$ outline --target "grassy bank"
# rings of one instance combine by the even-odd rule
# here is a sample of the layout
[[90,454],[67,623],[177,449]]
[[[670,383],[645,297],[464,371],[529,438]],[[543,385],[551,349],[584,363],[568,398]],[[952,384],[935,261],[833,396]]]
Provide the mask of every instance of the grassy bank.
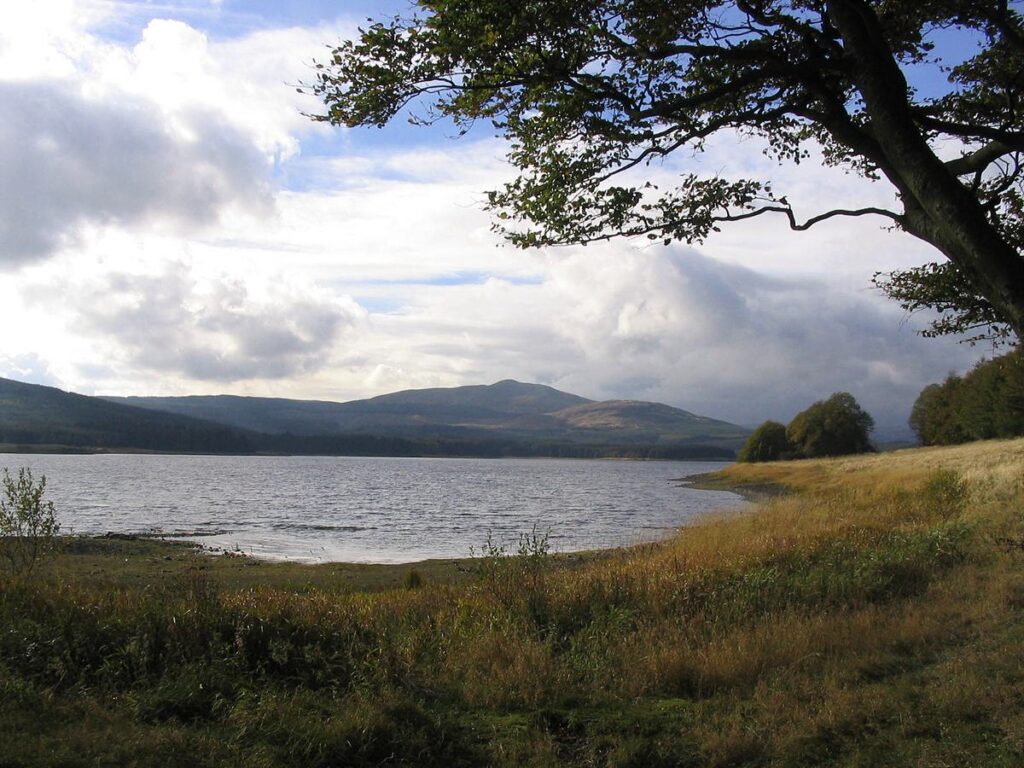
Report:
[[785,487],[791,494],[765,499],[752,511],[707,520],[665,543],[583,559],[552,559],[538,546],[518,557],[417,565],[419,587],[407,567],[303,566],[195,556],[183,547],[151,542],[103,541],[77,544],[27,582],[4,581],[0,593],[0,765],[515,765],[644,766],[831,765],[1012,766],[1024,758],[1024,440],[894,453],[846,460],[736,466],[705,480],[723,487]]

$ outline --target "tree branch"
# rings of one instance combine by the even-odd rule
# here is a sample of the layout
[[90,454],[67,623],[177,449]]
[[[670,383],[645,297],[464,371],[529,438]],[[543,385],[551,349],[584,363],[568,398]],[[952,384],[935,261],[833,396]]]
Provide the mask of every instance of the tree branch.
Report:
[[955,175],[960,176],[970,174],[978,174],[985,170],[989,165],[1004,156],[1011,153],[1024,150],[1024,142],[1018,147],[1011,146],[1001,141],[993,141],[968,155],[945,162],[946,167]]
[[791,229],[798,231],[804,231],[825,220],[840,216],[847,217],[858,217],[866,215],[880,215],[891,219],[897,223],[902,225],[903,217],[895,212],[875,207],[869,207],[858,209],[836,209],[812,217],[801,223],[797,219],[791,206],[786,205],[782,206],[767,206],[740,214],[727,214],[723,216],[713,216],[712,221],[733,222],[754,218],[766,213],[781,213],[787,216]]
[[1019,130],[1005,129],[989,125],[978,123],[967,124],[941,118],[929,113],[928,109],[912,104],[910,108],[914,114],[914,118],[924,127],[948,135],[963,138],[987,139],[991,141],[1000,141],[1009,145],[1024,145],[1024,132]]
[[[758,217],[766,213],[782,213],[787,216],[791,228],[797,231],[804,231],[825,220],[836,217],[858,217],[868,215],[879,215],[891,219],[898,224],[903,225],[903,217],[890,210],[873,207],[852,210],[836,209],[813,217],[802,223],[798,222],[790,206],[767,206],[739,214],[730,214],[708,217],[711,222],[736,222]],[[648,223],[644,226],[634,227],[625,232],[606,232],[577,239],[573,243],[584,245],[612,240],[624,234],[630,237],[648,236],[653,237],[655,233],[661,232],[672,227],[672,221],[661,220]],[[544,244],[565,244],[552,242]]]

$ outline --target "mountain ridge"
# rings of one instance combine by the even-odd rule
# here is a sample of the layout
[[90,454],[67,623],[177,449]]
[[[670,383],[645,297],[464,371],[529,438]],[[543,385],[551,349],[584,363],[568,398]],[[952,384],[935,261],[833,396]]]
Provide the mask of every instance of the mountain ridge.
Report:
[[0,443],[12,445],[47,445],[88,448],[104,447],[142,450],[243,452],[251,449],[247,436],[236,428],[199,419],[108,402],[103,399],[64,391],[57,388],[0,378]]
[[[350,403],[227,396],[198,396],[168,399],[173,405],[193,413],[181,414],[63,391],[57,388],[0,378],[0,452],[90,452],[103,451],[176,453],[368,456],[437,456],[690,459],[731,459],[734,455],[733,436],[738,427],[659,404],[630,401],[596,402],[551,388],[508,381],[471,388],[460,413],[456,407],[464,391],[459,388],[408,391]],[[273,433],[195,417],[195,413],[226,408],[259,426],[286,425],[297,415],[305,418],[311,434]],[[363,431],[325,432],[324,417],[338,418],[339,413],[348,418],[348,427],[363,426]],[[672,434],[673,417],[689,429],[688,434]]]
[[556,440],[585,443],[647,444],[698,443],[735,448],[745,439],[749,429],[660,403],[634,400],[597,401],[547,386],[506,379],[493,384],[405,390],[347,402],[219,395],[172,397],[105,397],[107,401],[202,419],[239,428],[275,434],[314,435],[349,433],[416,437],[507,438],[530,440]]

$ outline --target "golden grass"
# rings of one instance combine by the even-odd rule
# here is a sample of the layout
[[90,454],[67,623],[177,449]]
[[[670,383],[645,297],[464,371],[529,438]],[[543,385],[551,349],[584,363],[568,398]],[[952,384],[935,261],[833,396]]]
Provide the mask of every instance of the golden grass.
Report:
[[838,458],[752,464],[736,464],[717,474],[724,481],[734,484],[779,484],[798,491],[821,493],[853,487],[864,492],[870,492],[865,486],[903,488],[908,480],[919,479],[939,469],[957,471],[970,484],[973,490],[1006,498],[1024,489],[1024,439],[983,441],[956,446],[916,448],[882,453]]

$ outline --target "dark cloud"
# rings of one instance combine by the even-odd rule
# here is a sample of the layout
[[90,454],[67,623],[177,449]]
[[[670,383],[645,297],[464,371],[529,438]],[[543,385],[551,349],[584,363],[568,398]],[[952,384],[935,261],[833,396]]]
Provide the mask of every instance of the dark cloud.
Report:
[[255,299],[241,283],[230,282],[199,286],[184,268],[153,276],[113,274],[84,288],[63,289],[64,302],[74,308],[74,328],[85,336],[113,341],[130,368],[154,371],[194,380],[225,382],[252,379],[278,379],[316,371],[326,364],[340,332],[358,322],[362,310],[353,303],[277,289],[270,298]]
[[265,159],[245,136],[214,113],[194,111],[171,122],[153,102],[125,94],[100,100],[85,97],[76,88],[54,82],[0,82],[0,253],[0,269],[46,257],[62,246],[74,243],[82,225],[158,224],[183,231],[215,222],[226,207],[234,205],[265,211],[271,207]]

